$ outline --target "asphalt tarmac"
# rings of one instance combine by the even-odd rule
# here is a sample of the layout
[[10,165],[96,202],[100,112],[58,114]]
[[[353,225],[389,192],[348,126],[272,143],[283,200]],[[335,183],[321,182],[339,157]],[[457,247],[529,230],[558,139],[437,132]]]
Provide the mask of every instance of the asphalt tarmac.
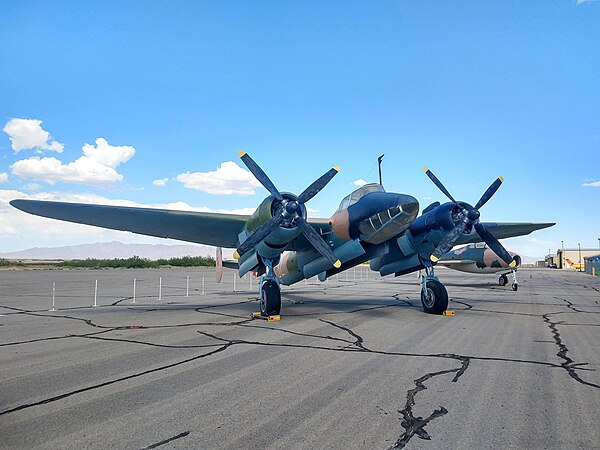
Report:
[[[140,448],[345,448],[376,449],[533,448],[537,449],[600,448],[600,277],[548,269],[520,269],[518,292],[497,285],[496,275],[471,275],[440,268],[437,273],[448,289],[453,317],[426,315],[421,309],[416,274],[386,279],[365,270],[350,271],[321,284],[315,280],[284,288],[282,319],[279,323],[249,318],[258,308],[255,280],[238,280],[233,292],[233,271],[226,271],[223,283],[217,286],[209,269],[58,271],[0,271],[0,448]],[[134,277],[137,295],[133,304]]]

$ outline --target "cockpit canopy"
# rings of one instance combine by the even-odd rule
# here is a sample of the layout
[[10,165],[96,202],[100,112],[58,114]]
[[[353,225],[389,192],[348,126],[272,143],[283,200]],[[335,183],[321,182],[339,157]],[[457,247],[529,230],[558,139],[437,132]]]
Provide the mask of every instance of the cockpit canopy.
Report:
[[343,199],[340,203],[337,212],[341,211],[356,203],[363,197],[367,194],[374,192],[386,192],[382,185],[375,183],[370,183],[362,186],[358,189],[354,191]]

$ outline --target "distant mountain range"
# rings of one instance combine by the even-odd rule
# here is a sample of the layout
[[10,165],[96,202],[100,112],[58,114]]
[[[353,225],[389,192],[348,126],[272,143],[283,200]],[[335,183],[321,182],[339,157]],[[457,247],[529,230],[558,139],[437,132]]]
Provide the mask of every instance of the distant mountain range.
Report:
[[[161,244],[126,244],[116,241],[110,242],[100,242],[92,244],[84,244],[60,247],[38,247],[15,252],[0,253],[0,258],[13,259],[80,259],[93,258],[102,259],[125,258],[136,256],[153,260],[164,258],[187,256],[215,256],[215,248],[210,246],[195,244],[167,245]],[[542,258],[525,256],[521,255],[523,264],[533,264]],[[223,257],[232,258],[233,249],[223,249]]]
[[[110,242],[100,242],[92,244],[84,244],[60,247],[38,247],[20,251],[4,253],[0,253],[0,258],[13,259],[78,259],[95,258],[100,259],[127,258],[135,256],[154,260],[164,258],[187,256],[215,256],[215,248],[210,246],[193,244],[175,245],[153,244],[125,244],[115,241]],[[224,254],[229,252],[224,248]]]

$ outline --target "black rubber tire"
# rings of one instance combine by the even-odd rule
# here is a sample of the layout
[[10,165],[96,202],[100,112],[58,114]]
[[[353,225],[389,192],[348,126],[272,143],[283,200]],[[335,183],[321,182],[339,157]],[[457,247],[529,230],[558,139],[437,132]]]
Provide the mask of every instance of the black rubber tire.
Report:
[[262,290],[262,296],[260,302],[261,315],[265,316],[269,316],[280,315],[281,307],[281,299],[280,286],[274,281],[268,280],[263,283]]
[[424,312],[431,314],[441,314],[448,308],[448,294],[443,284],[438,281],[431,280],[427,282],[427,289],[430,296],[429,300],[426,299],[422,290],[421,293],[421,300]]
[[512,286],[511,285],[513,291],[517,291],[518,289],[518,285],[517,283],[513,283]]
[[498,284],[501,286],[506,286],[504,285],[508,284],[508,277],[507,279],[506,275],[501,275],[499,278]]

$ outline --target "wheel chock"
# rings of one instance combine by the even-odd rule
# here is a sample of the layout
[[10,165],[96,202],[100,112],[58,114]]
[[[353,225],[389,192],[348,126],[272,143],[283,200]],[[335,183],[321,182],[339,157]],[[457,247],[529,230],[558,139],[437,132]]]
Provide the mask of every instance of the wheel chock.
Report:
[[282,320],[280,315],[264,316],[259,312],[252,312],[250,317],[257,319],[264,319],[268,321],[269,322],[274,322]]
[[447,311],[449,310],[443,312],[444,317],[445,316],[454,316],[455,314],[455,312],[453,311]]

